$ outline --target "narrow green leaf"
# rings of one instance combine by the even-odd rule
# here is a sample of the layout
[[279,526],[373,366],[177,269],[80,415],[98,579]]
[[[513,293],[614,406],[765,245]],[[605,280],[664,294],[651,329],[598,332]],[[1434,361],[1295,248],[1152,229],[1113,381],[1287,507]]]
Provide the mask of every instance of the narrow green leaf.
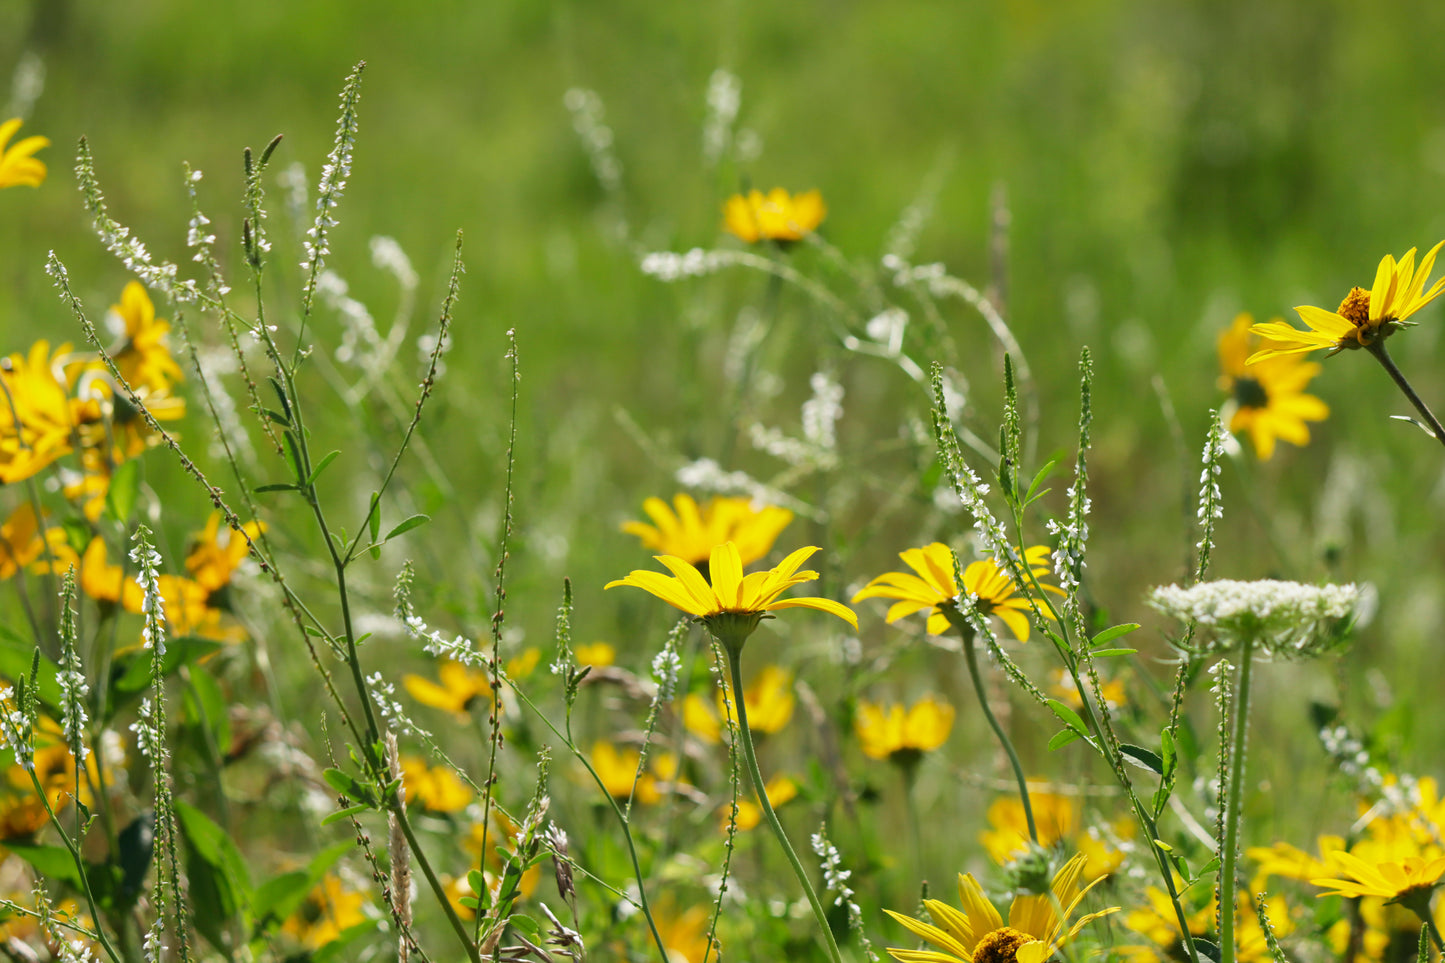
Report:
[[1035,497],[1035,493],[1043,482],[1058,464],[1058,459],[1052,459],[1045,464],[1035,475],[1028,489],[1024,498],[1024,502],[1028,503]]
[[305,484],[308,487],[314,485],[317,480],[326,469],[340,454],[340,450],[333,450],[326,455],[316,464],[311,473],[307,478]]
[[1159,755],[1146,748],[1130,744],[1121,744],[1120,751],[1126,761],[1161,776],[1164,774],[1164,765]]
[[430,520],[430,516],[418,513],[408,517],[388,532],[382,541],[384,543],[404,533],[424,524]]
[[259,486],[252,489],[253,493],[258,494],[285,491],[298,491],[297,486],[292,483],[278,483],[274,484],[268,484]]
[[140,459],[129,459],[118,466],[112,475],[105,502],[106,512],[115,520],[123,524],[127,522],[133,512],[138,499],[140,480]]
[[375,542],[378,538],[380,530],[381,514],[379,504],[380,492],[373,492],[371,496],[367,524],[371,540]]
[[1071,728],[1062,729],[1052,737],[1047,745],[1048,751],[1053,751],[1071,743],[1081,738],[1080,734]]
[[1116,657],[1134,654],[1139,650],[1131,648],[1107,648],[1093,651],[1092,654],[1095,658],[1103,658]]
[[324,827],[364,812],[368,811],[373,807],[363,804],[357,804],[329,814],[322,819],[320,825]]
[[1093,637],[1090,642],[1090,648],[1096,648],[1106,643],[1130,633],[1140,628],[1140,623],[1122,623],[1103,630]]
[[1086,737],[1088,733],[1087,727],[1075,711],[1064,703],[1056,699],[1049,699],[1047,703],[1049,707],[1062,722],[1071,729],[1075,731],[1082,737]]

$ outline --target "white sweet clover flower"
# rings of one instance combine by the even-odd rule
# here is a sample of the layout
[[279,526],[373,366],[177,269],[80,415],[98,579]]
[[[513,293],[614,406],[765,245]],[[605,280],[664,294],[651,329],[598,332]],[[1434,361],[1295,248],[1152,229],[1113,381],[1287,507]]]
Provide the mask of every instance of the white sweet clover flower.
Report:
[[424,642],[423,648],[426,653],[451,660],[473,668],[491,669],[491,660],[486,654],[478,650],[470,640],[460,634],[449,641],[438,631],[432,629],[418,616],[412,615],[403,620],[409,635]]
[[826,892],[836,894],[832,905],[846,908],[850,928],[857,933],[864,949],[867,959],[876,963],[879,959],[864,931],[861,908],[854,899],[855,891],[847,884],[853,871],[842,868],[842,856],[836,848],[821,831],[810,835],[811,847],[820,860]]
[[574,129],[588,155],[594,175],[605,190],[612,194],[621,188],[622,166],[613,149],[614,137],[613,132],[604,121],[604,109],[601,97],[594,91],[582,88],[571,88],[564,94],[564,104],[572,115]]
[[63,729],[67,744],[80,749],[78,764],[83,767],[90,754],[90,749],[85,740],[89,719],[86,707],[86,699],[90,690],[72,649],[69,653],[73,660],[67,660],[66,668],[57,673],[57,681],[61,689]]
[[157,759],[160,748],[156,732],[156,723],[153,705],[149,697],[144,697],[139,707],[137,720],[128,727],[136,735],[137,747],[142,756],[153,761]]
[[9,686],[0,687],[0,748],[11,747],[15,756],[16,764],[28,772],[34,770],[31,728],[23,712],[13,707],[14,690]]
[[1316,655],[1341,642],[1341,629],[1355,614],[1363,592],[1356,584],[1314,586],[1294,582],[1271,580],[1248,581],[1216,580],[1182,588],[1176,585],[1155,587],[1147,601],[1159,611],[1183,621],[1193,621],[1211,630],[1214,642],[1205,644],[1204,652],[1232,651],[1248,640],[1275,655],[1302,657]]
[[741,107],[741,82],[737,76],[724,68],[719,68],[714,71],[709,80],[706,98],[708,111],[703,132],[703,152],[705,160],[714,165],[725,153],[732,138],[732,129]]
[[417,287],[419,278],[404,250],[394,238],[382,234],[370,238],[369,247],[373,265],[393,275],[404,290],[411,290]]
[[845,389],[825,372],[815,372],[810,379],[810,385],[813,391],[812,397],[803,404],[801,414],[802,428],[805,439],[824,450],[831,451],[836,450],[836,425],[843,415],[842,401]]
[[651,252],[642,257],[640,267],[644,274],[665,282],[672,282],[693,277],[698,277],[713,273],[730,263],[723,252],[694,248],[685,253],[665,252]]
[[662,702],[671,702],[674,696],[681,667],[681,659],[673,647],[669,643],[653,659],[651,665],[653,674],[658,684],[657,701]]
[[404,708],[396,698],[395,685],[386,681],[381,671],[365,678],[368,689],[382,719],[390,723],[392,727],[402,734],[415,734],[424,739],[431,739],[431,733],[417,725],[407,714]]
[[303,242],[305,257],[301,264],[304,271],[311,273],[319,271],[329,253],[328,231],[338,223],[332,214],[339,204],[352,169],[357,123],[356,109],[359,98],[360,69],[357,69],[348,79],[341,96],[342,110],[338,123],[333,148],[327,158],[317,185],[316,217]]
[[137,566],[136,581],[143,593],[142,612],[145,618],[142,634],[145,648],[155,648],[158,657],[165,657],[165,627],[164,600],[159,588],[158,573],[162,560],[149,541],[149,531],[142,526],[132,538],[137,543],[128,556]]

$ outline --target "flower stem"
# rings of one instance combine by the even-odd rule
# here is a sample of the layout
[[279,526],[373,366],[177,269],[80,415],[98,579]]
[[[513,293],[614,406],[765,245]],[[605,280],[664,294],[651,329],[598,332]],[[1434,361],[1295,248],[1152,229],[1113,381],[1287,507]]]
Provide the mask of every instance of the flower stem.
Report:
[[1225,808],[1224,838],[1221,843],[1217,898],[1219,907],[1219,941],[1222,963],[1234,963],[1235,869],[1241,814],[1243,775],[1245,769],[1250,679],[1252,663],[1252,636],[1246,636],[1241,647],[1239,667],[1234,698],[1229,768],[1229,781]]
[[1026,778],[1017,754],[1009,738],[991,710],[978,667],[974,633],[970,627],[958,626],[962,638],[965,660],[979,704],[987,720],[1000,742],[1008,758],[1016,779],[1031,841],[1038,843],[1038,834],[1028,791]]
[[727,651],[732,684],[733,700],[739,725],[740,738],[748,771],[754,786],[760,807],[786,856],[808,900],[824,938],[833,963],[842,963],[842,958],[824,910],[810,882],[807,872],[796,854],[769,800],[757,761],[747,717],[740,663],[741,644],[723,637],[724,646]]
[[1440,442],[1445,446],[1445,428],[1416,393],[1403,374],[1394,363],[1385,347],[1383,338],[1378,338],[1366,348],[1384,368],[1407,398],[1426,421],[1431,431]]

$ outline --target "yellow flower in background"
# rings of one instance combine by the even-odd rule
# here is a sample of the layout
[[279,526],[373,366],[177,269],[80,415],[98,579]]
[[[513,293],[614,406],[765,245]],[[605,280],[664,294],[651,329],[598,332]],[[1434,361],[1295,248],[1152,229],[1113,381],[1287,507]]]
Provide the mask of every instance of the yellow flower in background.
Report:
[[[21,569],[31,566],[63,572],[72,563],[78,561],[68,542],[65,531],[59,527],[46,525],[42,528],[42,519],[37,518],[33,506],[27,502],[20,505],[0,527],[0,580],[9,579]],[[46,559],[54,559],[53,567]]]
[[[796,782],[790,778],[780,774],[768,779],[765,789],[770,804],[775,810],[797,796],[798,790]],[[747,831],[755,828],[761,822],[763,815],[760,805],[750,799],[739,796],[737,802],[738,810],[736,818],[737,831]],[[725,830],[728,824],[731,805],[726,803],[719,811],[721,827]]]
[[616,659],[616,651],[614,647],[606,642],[599,641],[589,644],[580,645],[575,648],[574,655],[579,665],[588,665],[598,668],[603,668],[613,665]]
[[[215,593],[230,583],[233,573],[249,553],[247,538],[227,527],[222,533],[222,514],[217,511],[212,513],[204,530],[196,536],[185,562],[186,567],[194,581],[209,593]],[[241,526],[245,535],[254,541],[266,528],[264,523],[252,521]]]
[[685,560],[699,567],[708,562],[713,548],[730,541],[736,546],[743,566],[757,561],[770,551],[777,537],[793,518],[792,511],[774,506],[755,507],[750,499],[738,497],[713,497],[703,508],[689,495],[684,493],[674,496],[672,508],[657,497],[648,498],[642,507],[654,524],[632,521],[623,523],[622,530],[639,538],[645,548]]
[[1331,888],[1319,896],[1338,895],[1349,897],[1377,896],[1387,900],[1408,903],[1422,895],[1426,897],[1439,885],[1445,873],[1445,856],[1428,859],[1416,856],[1408,857],[1401,861],[1387,861],[1367,860],[1346,851],[1336,851],[1329,854],[1331,871],[1342,878],[1318,878],[1310,880],[1314,885]]
[[[1129,930],[1150,940],[1153,945],[1148,947],[1123,945],[1117,947],[1131,963],[1145,963],[1170,958],[1177,950],[1181,941],[1176,913],[1167,893],[1158,887],[1150,886],[1146,890],[1147,906],[1128,911],[1124,918],[1124,926]],[[1265,935],[1252,908],[1253,898],[1247,890],[1238,893],[1235,929],[1237,963],[1269,963],[1273,958]],[[1285,937],[1294,932],[1296,926],[1284,897],[1276,895],[1267,899],[1266,908],[1276,937]],[[1216,917],[1215,902],[1212,897],[1207,905],[1188,915],[1187,920],[1191,936],[1212,937]]]
[[[771,663],[763,667],[744,688],[744,702],[752,733],[776,733],[785,727],[792,718],[796,700],[793,690],[793,674]],[[731,703],[731,693],[729,687],[729,699],[725,702],[722,690],[715,694],[715,710],[699,695],[691,693],[683,699],[682,716],[684,727],[706,743],[715,745],[721,741],[722,720],[726,717],[737,719]]]
[[854,725],[863,753],[871,759],[895,761],[901,764],[917,763],[923,753],[937,749],[945,743],[950,733],[955,714],[954,707],[929,695],[919,700],[906,710],[902,704],[883,705],[860,701]]
[[541,653],[537,647],[529,646],[508,660],[505,667],[506,678],[513,680],[524,679],[531,675],[540,661]]
[[827,215],[827,208],[818,190],[812,190],[793,196],[779,186],[765,195],[755,188],[745,195],[737,194],[730,196],[724,206],[724,229],[747,243],[769,240],[788,242],[800,240],[815,230]]
[[346,886],[335,876],[329,874],[310,891],[301,905],[282,925],[281,930],[307,947],[317,949],[335,941],[346,930],[368,920],[363,910],[366,900],[364,894]]
[[738,549],[731,541],[712,548],[709,565],[711,584],[692,564],[681,558],[663,555],[654,557],[671,571],[674,577],[647,570],[634,570],[627,577],[607,583],[604,589],[620,586],[637,587],[706,622],[715,617],[729,615],[760,617],[769,612],[798,607],[813,609],[837,616],[857,629],[856,615],[846,606],[828,599],[812,597],[779,599],[780,595],[793,586],[818,579],[818,573],[810,570],[798,571],[798,566],[820,549],[810,546],[795,551],[774,569],[744,575]]
[[[1030,798],[1040,845],[1045,848],[1063,846],[1075,850],[1086,859],[1082,878],[1092,880],[1113,872],[1123,863],[1124,854],[1107,841],[1106,834],[1093,825],[1081,830],[1082,805],[1077,798],[1030,787]],[[1026,815],[1017,794],[994,799],[985,814],[990,828],[978,834],[981,844],[996,863],[1003,866],[1027,854],[1031,848]],[[1122,818],[1107,828],[1119,839],[1132,839],[1135,831],[1132,821]]]
[[47,174],[46,164],[31,155],[51,144],[44,136],[29,136],[8,147],[9,142],[23,124],[20,118],[12,118],[0,125],[0,188],[22,185],[36,187],[43,183]]
[[[1049,674],[1051,683],[1050,692],[1056,697],[1077,711],[1083,709],[1083,700],[1072,676],[1062,669],[1052,669]],[[1108,708],[1115,709],[1128,704],[1127,690],[1122,680],[1116,678],[1105,682],[1102,687],[1102,695]]]
[[[702,905],[692,907],[680,913],[670,897],[664,897],[655,913],[655,921],[662,944],[668,955],[668,963],[702,963],[709,950],[710,907]],[[711,959],[718,959],[718,953],[712,952]]]
[[485,699],[489,707],[492,700],[492,689],[489,677],[484,672],[469,668],[455,661],[447,660],[442,662],[438,670],[439,684],[414,674],[403,675],[403,685],[412,696],[422,704],[446,710],[465,720],[478,700]]
[[49,342],[43,339],[35,342],[27,354],[11,354],[0,367],[0,381],[4,382],[0,395],[0,485],[30,478],[72,449],[71,438],[75,421],[73,403],[69,396],[69,380],[62,362],[71,353],[71,344],[61,344],[52,355]]
[[1323,420],[1329,415],[1329,407],[1317,397],[1303,393],[1310,380],[1323,370],[1318,363],[1308,362],[1294,354],[1279,354],[1247,365],[1256,347],[1266,351],[1278,343],[1259,339],[1250,331],[1256,327],[1250,314],[1240,314],[1219,338],[1218,349],[1222,373],[1219,386],[1231,394],[1228,428],[1232,433],[1248,432],[1258,459],[1267,460],[1272,456],[1277,438],[1301,447],[1309,442],[1310,435],[1306,422]]
[[1070,927],[1068,921],[1096,881],[1080,886],[1085,857],[1076,854],[1054,875],[1050,894],[1015,896],[1010,907],[1007,926],[972,874],[959,874],[958,889],[962,911],[937,899],[924,900],[924,905],[934,925],[888,910],[884,912],[937,950],[888,949],[890,956],[903,963],[1043,963],[1058,947],[1074,937],[1089,922],[1117,911],[1118,906],[1082,916]]
[[423,808],[440,813],[451,813],[460,811],[470,804],[474,793],[452,770],[444,765],[431,767],[423,757],[403,755],[399,761],[407,801],[420,804]]
[[165,320],[156,318],[154,306],[142,284],[132,279],[123,290],[120,304],[112,305],[111,310],[123,325],[126,340],[120,348],[112,351],[112,356],[126,381],[134,388],[145,387],[158,392],[168,391],[174,383],[184,380],[182,372],[164,340],[170,326]]
[[120,565],[112,565],[107,562],[107,547],[102,536],[95,536],[82,556],[79,571],[79,586],[83,594],[98,601],[121,604],[127,611],[140,612],[143,601],[143,592],[133,576],[127,574]]
[[1335,350],[1368,346],[1378,339],[1389,335],[1415,313],[1445,292],[1445,278],[1438,279],[1428,290],[1424,288],[1444,240],[1432,248],[1415,268],[1416,248],[1412,248],[1397,262],[1389,253],[1380,261],[1372,288],[1368,291],[1358,287],[1352,288],[1335,312],[1313,306],[1298,306],[1294,308],[1310,330],[1301,331],[1281,321],[1253,325],[1252,331],[1275,342],[1249,357],[1248,363],[1254,364],[1279,355],[1301,353],[1323,348]]
[[[951,626],[942,608],[955,602],[961,594],[954,577],[954,555],[947,545],[936,542],[920,548],[910,549],[900,553],[900,558],[917,574],[890,572],[875,578],[851,599],[855,603],[868,598],[881,598],[898,600],[888,610],[886,621],[890,623],[920,611],[928,610],[927,632],[942,636]],[[989,559],[972,562],[963,571],[964,593],[975,594],[980,612],[1000,618],[1020,641],[1028,641],[1030,627],[1026,611],[1048,617],[1047,610],[1027,597],[1015,595],[1017,587],[1010,575]],[[1040,580],[1049,573],[1049,548],[1040,544],[1023,551],[1024,558],[1034,577]],[[1043,585],[1045,590],[1063,594],[1055,586]]]
[[669,784],[677,780],[680,763],[676,754],[653,752],[649,754],[649,770],[638,774],[641,758],[640,751],[629,749],[620,751],[608,741],[594,742],[589,760],[608,793],[623,803],[630,798],[641,804],[649,805],[660,801]]

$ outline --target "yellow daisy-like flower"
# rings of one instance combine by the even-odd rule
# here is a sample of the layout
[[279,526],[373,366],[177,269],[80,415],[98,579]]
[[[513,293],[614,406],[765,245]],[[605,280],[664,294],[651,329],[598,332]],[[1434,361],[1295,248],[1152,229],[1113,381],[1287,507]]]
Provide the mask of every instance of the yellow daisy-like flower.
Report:
[[431,767],[423,757],[405,755],[399,760],[403,784],[408,802],[414,802],[433,812],[444,813],[458,812],[470,804],[473,794],[470,788],[450,769],[444,766]]
[[579,665],[589,665],[595,668],[603,668],[613,665],[616,660],[616,650],[611,644],[602,641],[580,645],[575,648],[574,655]]
[[1409,902],[1422,894],[1426,896],[1438,886],[1445,875],[1445,857],[1430,858],[1408,857],[1400,862],[1368,861],[1346,851],[1334,851],[1329,854],[1332,871],[1341,874],[1342,878],[1318,878],[1310,880],[1314,885],[1331,888],[1319,896],[1338,895],[1349,897],[1378,896],[1390,901]]
[[[1064,844],[1086,858],[1083,879],[1092,880],[1115,871],[1124,861],[1124,854],[1108,842],[1105,833],[1093,826],[1080,830],[1082,806],[1076,797],[1031,788],[1029,796],[1038,835],[1038,844],[1047,850]],[[1031,842],[1026,815],[1017,794],[994,799],[985,814],[990,828],[978,834],[980,841],[991,858],[1000,865],[1006,865],[1030,852]],[[1113,836],[1120,839],[1132,839],[1135,831],[1133,821],[1121,819],[1108,828]]]
[[[755,733],[776,733],[785,727],[791,719],[796,701],[793,690],[793,674],[775,665],[767,665],[762,668],[744,688],[745,709],[749,720],[750,729]],[[731,694],[725,702],[722,691],[718,690],[715,697],[716,711],[699,695],[691,693],[683,699],[682,716],[684,727],[706,743],[715,745],[721,741],[722,720],[725,713],[735,718]]]
[[346,886],[336,877],[328,874],[307,896],[295,913],[283,923],[281,930],[307,947],[317,949],[338,939],[346,929],[368,921],[363,909],[366,902],[365,894]]
[[1250,332],[1255,326],[1251,315],[1243,312],[1219,338],[1218,349],[1222,373],[1219,386],[1232,394],[1232,411],[1228,425],[1230,432],[1248,432],[1258,458],[1265,461],[1272,456],[1277,438],[1299,446],[1307,444],[1310,436],[1306,422],[1324,420],[1329,414],[1329,407],[1317,397],[1302,392],[1310,380],[1323,370],[1318,363],[1308,362],[1294,354],[1282,354],[1248,365],[1247,361],[1256,347],[1267,350],[1277,346],[1277,342],[1261,341]]
[[1445,292],[1445,277],[1424,289],[1444,240],[1435,245],[1415,268],[1416,248],[1411,248],[1398,262],[1388,253],[1380,262],[1372,288],[1368,291],[1358,287],[1352,288],[1335,312],[1312,306],[1296,306],[1296,310],[1310,330],[1301,331],[1281,321],[1253,325],[1252,331],[1277,343],[1251,355],[1247,362],[1252,364],[1281,355],[1307,352],[1321,348],[1337,350],[1365,347],[1390,334],[1411,316]]
[[798,241],[815,230],[827,215],[827,208],[819,192],[812,190],[793,196],[779,186],[765,195],[756,188],[745,195],[733,194],[724,205],[724,229],[747,243],[755,243],[761,240],[788,242]]
[[[227,527],[222,533],[222,514],[218,511],[211,514],[205,529],[197,535],[185,562],[192,578],[209,593],[215,593],[229,584],[236,569],[250,552],[246,538]],[[266,527],[264,523],[252,522],[241,526],[246,536],[254,541]]]
[[1015,896],[1010,907],[1008,926],[985,896],[973,874],[959,874],[958,883],[962,911],[939,900],[924,900],[924,906],[934,923],[929,924],[886,909],[887,914],[937,950],[888,949],[889,954],[901,963],[1043,963],[1058,947],[1074,937],[1089,922],[1119,910],[1116,906],[1082,916],[1070,927],[1067,922],[1096,881],[1080,886],[1085,858],[1076,854],[1054,875],[1051,894]]
[[143,285],[138,281],[133,280],[124,288],[120,303],[112,306],[111,311],[123,321],[126,340],[112,355],[126,381],[134,387],[146,387],[156,391],[166,391],[176,382],[183,380],[183,374],[164,340],[170,326],[165,320],[156,318],[154,306]]
[[[701,963],[710,952],[708,934],[710,927],[710,907],[699,905],[679,912],[671,899],[664,897],[655,913],[657,930],[668,957],[668,963]],[[715,950],[710,954],[715,960],[718,955]]]
[[789,555],[776,568],[744,575],[738,547],[730,541],[712,548],[709,563],[710,583],[690,562],[674,556],[663,555],[654,557],[671,571],[674,577],[647,570],[635,570],[624,578],[610,582],[603,589],[625,585],[640,588],[711,625],[713,620],[733,616],[757,619],[771,612],[789,608],[809,608],[837,616],[857,629],[856,615],[846,606],[828,599],[813,597],[779,599],[780,595],[793,586],[818,579],[818,573],[810,570],[798,571],[798,567],[819,549],[815,547],[804,547]]
[[679,759],[673,753],[652,753],[649,757],[649,770],[638,775],[642,755],[635,749],[619,750],[609,742],[599,740],[593,744],[590,762],[608,793],[616,799],[624,802],[630,798],[641,804],[650,805],[659,801],[668,785],[676,781],[679,773]]
[[439,668],[439,684],[414,674],[403,675],[403,685],[412,696],[423,704],[447,710],[462,719],[468,719],[471,707],[480,699],[486,699],[489,705],[493,695],[490,680],[486,673],[471,669],[457,662],[449,660],[443,662]]
[[632,521],[623,523],[622,530],[639,538],[645,548],[683,559],[699,567],[707,563],[714,547],[730,541],[737,547],[742,563],[746,565],[758,560],[770,551],[777,537],[793,518],[792,511],[774,506],[755,507],[750,499],[738,497],[713,497],[703,508],[689,495],[682,493],[674,496],[672,508],[659,498],[648,498],[644,503],[644,510],[654,524]]
[[26,354],[12,354],[0,364],[0,451],[0,484],[7,484],[31,477],[71,450],[76,405],[69,396],[69,378],[63,361],[71,352],[71,344],[61,344],[52,354],[48,340],[37,340]]
[[[853,603],[874,597],[899,600],[888,610],[886,619],[889,623],[923,610],[929,610],[927,632],[941,636],[951,627],[943,607],[954,605],[960,594],[969,593],[977,597],[977,605],[982,614],[998,616],[1021,642],[1029,640],[1030,628],[1027,611],[1049,617],[1047,610],[1029,598],[1015,594],[1017,587],[1010,575],[991,560],[974,561],[963,570],[963,593],[959,589],[954,577],[954,555],[948,546],[937,542],[900,553],[900,557],[916,574],[892,572],[877,577],[853,597]],[[1049,547],[1041,545],[1026,549],[1023,556],[1034,577],[1041,580],[1049,571]],[[1063,594],[1055,586],[1043,585],[1045,590]]]
[[883,705],[860,701],[854,725],[863,753],[871,759],[894,761],[903,765],[916,763],[924,753],[938,748],[945,743],[951,731],[955,713],[954,707],[929,695],[919,700],[906,710],[902,704]]
[[[769,803],[775,810],[797,796],[798,788],[796,782],[787,776],[775,775],[766,783],[766,791]],[[736,818],[736,826],[739,831],[748,831],[755,828],[760,824],[763,815],[761,807],[754,801],[740,797],[737,801],[738,810]],[[730,805],[724,805],[719,812],[721,826],[725,830],[729,820]]]
[[0,125],[0,188],[22,185],[37,187],[46,179],[47,169],[45,164],[31,155],[50,144],[49,140],[42,136],[27,137],[8,147],[9,142],[23,124],[20,118],[12,118]]

